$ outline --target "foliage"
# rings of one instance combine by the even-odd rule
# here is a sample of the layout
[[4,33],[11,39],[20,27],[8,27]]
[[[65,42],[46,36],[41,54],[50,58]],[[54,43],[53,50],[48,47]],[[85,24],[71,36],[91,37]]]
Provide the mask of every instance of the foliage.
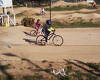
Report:
[[23,80],[43,80],[43,77],[40,75],[35,75],[33,76],[25,76],[24,75]]
[[10,64],[6,64],[8,65],[0,65],[0,70],[4,70],[9,69]]
[[33,23],[34,25],[34,20],[36,19],[32,18],[30,18],[26,17],[22,19],[21,24],[27,27],[32,27]]
[[66,67],[66,73],[69,74],[72,70],[72,65],[71,67],[70,65]]
[[30,7],[31,5],[32,7],[33,3],[38,3],[39,5],[39,6],[44,3],[48,4],[47,3],[51,0],[13,0],[13,4],[19,6],[26,6],[27,3]]
[[97,4],[100,4],[100,0],[95,0]]
[[100,70],[100,63],[99,65],[95,63],[87,63],[88,66],[94,68],[98,70]]

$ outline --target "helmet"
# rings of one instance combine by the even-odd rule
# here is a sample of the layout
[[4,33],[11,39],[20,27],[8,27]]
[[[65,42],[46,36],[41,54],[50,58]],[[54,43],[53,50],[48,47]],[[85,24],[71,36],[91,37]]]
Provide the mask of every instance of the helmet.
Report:
[[46,24],[51,25],[51,20],[46,20]]

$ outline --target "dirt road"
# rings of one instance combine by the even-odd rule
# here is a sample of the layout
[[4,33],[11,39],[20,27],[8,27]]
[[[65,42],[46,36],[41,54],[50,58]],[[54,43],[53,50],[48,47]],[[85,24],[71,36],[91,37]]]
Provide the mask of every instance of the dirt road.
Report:
[[100,62],[100,28],[74,28],[58,29],[57,28],[56,33],[63,36],[64,40],[64,44],[61,46],[57,46],[51,45],[51,41],[50,40],[47,46],[39,46],[35,44],[35,41],[36,37],[33,37],[28,34],[31,29],[32,31],[32,28],[27,28],[19,26],[20,27],[18,27],[0,28],[0,59],[15,60],[17,59],[11,56],[5,56],[2,54],[7,53],[11,53],[21,57],[31,59],[29,60],[39,61],[43,60],[56,61],[62,61],[64,59],[76,59],[87,62]]

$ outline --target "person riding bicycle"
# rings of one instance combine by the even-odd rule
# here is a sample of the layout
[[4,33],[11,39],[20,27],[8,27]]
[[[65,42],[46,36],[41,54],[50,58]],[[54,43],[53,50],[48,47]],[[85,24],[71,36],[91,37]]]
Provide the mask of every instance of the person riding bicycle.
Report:
[[46,14],[45,11],[46,10],[42,7],[40,11],[40,15],[42,16]]
[[38,19],[34,25],[34,28],[36,29],[37,35],[38,33],[38,32],[41,26],[40,19]]
[[96,3],[97,2],[93,1],[92,5],[95,9],[96,7]]
[[55,30],[52,26],[51,28],[51,20],[46,20],[46,23],[43,27],[42,31],[44,34],[45,38],[45,42],[47,42],[48,38],[48,37],[50,33],[51,32]]
[[89,5],[90,3],[93,8],[97,8],[96,5],[96,4],[95,0],[91,0],[93,1],[89,1]]

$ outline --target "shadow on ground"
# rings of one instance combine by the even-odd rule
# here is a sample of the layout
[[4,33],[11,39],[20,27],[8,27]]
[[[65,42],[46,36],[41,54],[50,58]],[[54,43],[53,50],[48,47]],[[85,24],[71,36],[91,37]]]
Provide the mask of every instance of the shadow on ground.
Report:
[[24,31],[23,33],[29,36],[31,36],[31,34],[29,33]]
[[[84,66],[88,66],[85,64],[82,61],[74,60],[73,61],[69,61],[70,60],[64,59],[64,61],[66,61],[67,63],[71,64],[87,72],[90,73],[93,75],[100,77],[100,73],[97,72],[94,72],[96,70],[92,68],[93,70],[90,69],[90,67],[88,65],[89,69]],[[81,63],[81,64],[78,64],[78,63]],[[82,66],[81,64],[83,64]],[[77,62],[79,62],[77,63]],[[76,62],[75,61],[76,61]]]
[[[45,69],[34,63],[30,60],[26,58],[22,57],[19,56],[11,53],[5,53],[1,54],[9,57],[10,56],[11,57],[15,57],[19,58],[23,61],[26,61],[28,64],[33,66],[37,68],[33,70],[34,72],[34,70],[39,72],[42,71],[43,71],[52,76],[56,77],[58,76],[56,76],[52,73],[51,72],[51,66],[47,68],[45,68]],[[31,71],[32,71],[32,70],[31,69]]]
[[36,41],[29,39],[24,39],[26,38],[22,39],[26,42],[28,42],[30,44],[36,44]]

